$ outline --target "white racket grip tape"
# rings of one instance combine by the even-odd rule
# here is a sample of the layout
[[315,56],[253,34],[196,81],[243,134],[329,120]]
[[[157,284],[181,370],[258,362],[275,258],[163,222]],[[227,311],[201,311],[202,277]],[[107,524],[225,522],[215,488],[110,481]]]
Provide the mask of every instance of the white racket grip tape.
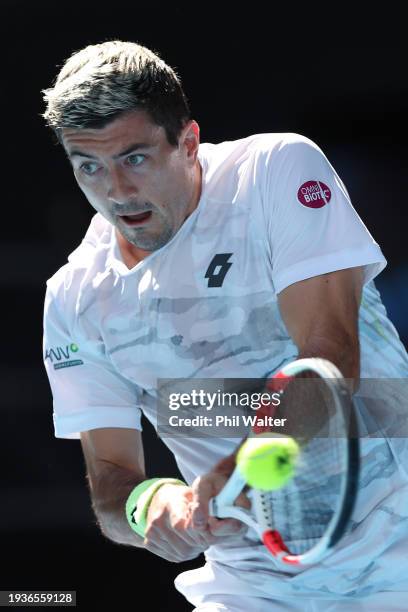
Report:
[[251,527],[262,537],[262,531],[248,510],[238,506],[233,506],[234,502],[246,485],[246,481],[237,466],[225,485],[218,495],[211,499],[209,503],[209,514],[218,518],[236,518]]
[[229,478],[227,482],[223,488],[213,500],[219,508],[220,507],[232,505],[235,500],[241,492],[247,483],[241,472],[237,465]]

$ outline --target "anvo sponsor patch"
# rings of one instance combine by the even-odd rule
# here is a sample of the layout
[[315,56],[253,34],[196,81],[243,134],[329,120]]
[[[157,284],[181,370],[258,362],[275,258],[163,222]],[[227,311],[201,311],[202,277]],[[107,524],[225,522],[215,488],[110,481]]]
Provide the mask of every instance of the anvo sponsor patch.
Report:
[[72,343],[65,346],[57,346],[46,349],[44,357],[45,361],[49,360],[53,365],[54,369],[57,370],[64,368],[71,367],[85,364],[81,359],[72,359],[73,355],[71,354],[79,352],[79,348],[77,344]]
[[303,205],[310,208],[321,208],[330,202],[331,196],[331,192],[328,186],[321,181],[307,181],[301,185],[297,193],[297,200]]

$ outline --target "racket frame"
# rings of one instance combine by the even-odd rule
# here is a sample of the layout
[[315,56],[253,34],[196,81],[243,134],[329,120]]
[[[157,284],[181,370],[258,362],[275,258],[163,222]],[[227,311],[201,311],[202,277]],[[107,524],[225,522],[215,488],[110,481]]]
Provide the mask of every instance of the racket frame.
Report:
[[297,555],[290,552],[278,531],[271,529],[265,529],[256,521],[248,510],[232,505],[247,483],[237,466],[219,494],[210,500],[209,507],[209,515],[221,518],[236,518],[255,530],[260,539],[271,553],[279,565],[307,565],[321,561],[331,550],[342,537],[351,516],[355,503],[358,488],[359,458],[360,454],[356,420],[353,403],[343,377],[341,373],[335,365],[325,359],[317,358],[302,358],[287,364],[273,376],[273,379],[282,379],[282,382],[306,371],[314,372],[324,379],[331,391],[337,407],[344,419],[348,418],[348,448],[346,470],[346,478],[342,479],[340,494],[342,502],[339,512],[334,513],[327,526],[325,533],[314,546],[304,553]]

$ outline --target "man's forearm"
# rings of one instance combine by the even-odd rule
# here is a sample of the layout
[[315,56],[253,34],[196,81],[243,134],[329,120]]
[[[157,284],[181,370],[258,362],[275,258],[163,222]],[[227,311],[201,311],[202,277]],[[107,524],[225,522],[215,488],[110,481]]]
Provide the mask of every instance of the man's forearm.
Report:
[[[327,390],[319,381],[319,377],[311,371],[298,376],[298,381],[286,388],[281,398],[281,403],[275,411],[275,416],[287,419],[284,427],[279,427],[276,431],[284,435],[288,435],[300,438],[308,439],[316,435],[321,429],[322,423],[326,421],[327,401]],[[351,393],[357,390],[359,382],[359,362],[360,358],[358,346],[345,342],[341,344],[324,340],[318,341],[311,342],[300,351],[297,359],[308,358],[319,358],[326,359],[336,365],[345,378]]]
[[336,365],[346,380],[350,390],[353,394],[358,389],[360,374],[360,350],[358,340],[353,340],[345,337],[343,340],[338,339],[334,341],[324,338],[315,338],[309,341],[299,352],[298,358],[314,357],[326,359]]
[[143,539],[131,529],[128,523],[125,512],[125,507],[127,499],[133,488],[143,481],[144,478],[134,472],[121,467],[109,464],[106,469],[95,484],[91,487],[92,506],[103,534],[110,539],[118,543],[139,547],[143,547]]

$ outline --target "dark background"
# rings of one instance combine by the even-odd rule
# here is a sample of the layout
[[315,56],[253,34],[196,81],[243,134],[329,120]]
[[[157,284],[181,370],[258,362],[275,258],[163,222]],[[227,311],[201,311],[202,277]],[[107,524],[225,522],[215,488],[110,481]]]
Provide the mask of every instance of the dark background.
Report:
[[[201,559],[176,566],[143,551],[110,543],[99,532],[90,508],[80,444],[76,441],[55,440],[52,425],[52,399],[42,364],[41,348],[43,299],[46,279],[65,263],[67,255],[79,244],[93,212],[77,187],[63,153],[43,125],[41,89],[50,86],[60,65],[72,52],[88,44],[115,38],[139,42],[158,52],[180,74],[204,142],[221,142],[263,132],[300,132],[318,143],[345,182],[355,207],[387,257],[389,265],[377,280],[385,305],[405,344],[408,340],[408,257],[406,249],[406,139],[403,131],[407,117],[406,42],[402,18],[391,9],[361,14],[338,6],[335,15],[309,7],[301,12],[294,6],[277,10],[275,6],[253,2],[240,7],[236,4],[175,3],[143,7],[134,2],[82,4],[74,1],[66,4],[9,2],[1,3],[4,47],[1,58],[3,163],[0,254],[3,266],[0,281],[2,304],[2,346],[0,372],[2,384],[0,507],[0,590],[76,589],[80,606],[115,604],[118,610],[137,604],[148,582],[155,589],[148,596],[150,610],[192,609],[172,588],[172,579],[182,570],[201,565]],[[177,474],[174,462],[146,424],[147,463],[149,476]]]

